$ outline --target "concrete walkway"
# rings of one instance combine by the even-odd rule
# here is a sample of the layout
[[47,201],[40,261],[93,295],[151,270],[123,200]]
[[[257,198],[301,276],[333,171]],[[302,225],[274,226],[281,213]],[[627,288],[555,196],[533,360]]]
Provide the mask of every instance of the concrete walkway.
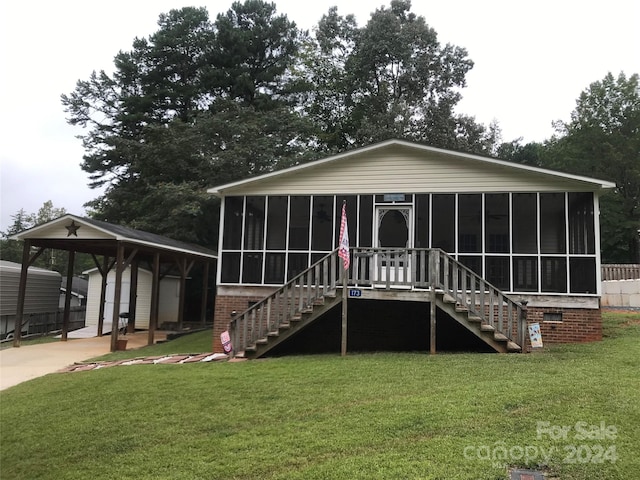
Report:
[[[73,339],[65,342],[57,341],[50,343],[38,344],[0,350],[0,391],[31,379],[61,370],[67,366],[109,353],[111,338],[107,336],[82,339]],[[138,348],[147,345],[148,332],[143,331],[127,335],[127,350]],[[164,340],[167,335],[163,332],[156,332],[155,341]]]

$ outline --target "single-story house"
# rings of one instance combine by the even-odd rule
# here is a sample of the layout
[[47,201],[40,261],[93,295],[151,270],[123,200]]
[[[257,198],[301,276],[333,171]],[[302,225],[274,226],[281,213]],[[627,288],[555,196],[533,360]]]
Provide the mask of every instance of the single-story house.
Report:
[[[540,323],[543,342],[581,342],[601,339],[599,197],[602,191],[616,186],[609,182],[394,139],[298,166],[208,189],[221,199],[219,262],[214,327],[214,348],[221,350],[220,334],[229,328],[235,353],[247,356],[339,348],[342,336],[339,303],[347,304],[349,350],[425,350],[446,349],[516,351],[526,349],[526,324]],[[337,255],[343,204],[346,212],[351,260],[346,274],[347,288],[342,287],[342,265]]]

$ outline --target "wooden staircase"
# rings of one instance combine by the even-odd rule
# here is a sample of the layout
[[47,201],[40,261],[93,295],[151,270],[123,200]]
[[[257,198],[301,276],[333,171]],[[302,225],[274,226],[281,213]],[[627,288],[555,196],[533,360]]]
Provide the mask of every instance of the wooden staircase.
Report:
[[521,346],[512,340],[490,323],[487,322],[484,317],[470,311],[468,307],[461,305],[451,296],[439,291],[436,295],[436,306],[462,325],[479,338],[498,352],[503,353],[512,353],[521,351]]
[[338,267],[339,259],[335,250],[267,297],[233,319],[230,325],[230,333],[233,350],[232,355],[238,358],[258,358],[312,323],[342,301],[341,290],[341,281],[344,271]]
[[[409,261],[395,263],[395,273],[389,270],[389,262],[385,263],[386,272],[375,272],[376,264],[372,259],[389,252],[378,249],[352,249],[352,261],[348,282],[350,286],[391,290],[398,288],[406,291],[408,286],[424,302],[425,296],[444,312],[496,351],[503,353],[521,352],[525,341],[526,311],[524,307],[490,284],[440,249],[408,249],[403,253]],[[229,328],[233,349],[233,356],[243,358],[258,358],[309,325],[342,302],[342,274],[341,262],[335,250],[274,292],[233,319]],[[384,285],[380,285],[379,278],[385,278]],[[402,267],[407,271],[396,271]]]

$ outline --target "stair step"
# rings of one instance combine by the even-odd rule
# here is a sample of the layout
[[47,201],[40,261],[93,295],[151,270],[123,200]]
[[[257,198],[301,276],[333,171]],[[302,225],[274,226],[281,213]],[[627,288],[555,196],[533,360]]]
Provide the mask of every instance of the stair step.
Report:
[[332,291],[324,293],[324,297],[329,298],[336,298],[336,293],[335,291]]
[[481,322],[483,321],[482,317],[476,315],[470,314],[468,316],[468,321],[473,322]]
[[497,332],[494,333],[494,338],[496,341],[507,342],[509,339],[504,334]]
[[455,311],[460,313],[467,312],[468,312],[469,309],[465,306],[460,305],[456,305],[455,307]]
[[313,313],[313,307],[311,306],[305,306],[301,311],[302,314],[306,314]]
[[316,299],[312,302],[314,306],[321,306],[325,304],[324,298],[318,298]]
[[267,336],[270,337],[277,337],[279,336],[279,332],[275,331],[271,331],[273,332],[268,332]]
[[285,330],[290,328],[292,326],[288,323],[281,323],[278,328],[281,330]]
[[264,345],[268,344],[268,338],[261,338],[256,341],[256,345]]
[[236,358],[246,358],[245,352],[243,351],[239,352],[238,352],[233,356]]
[[302,317],[301,314],[298,313],[290,317],[290,321],[296,321],[294,322],[301,321]]
[[507,350],[510,351],[517,352],[515,351],[520,351],[522,350],[520,346],[514,342],[509,341],[507,344]]
[[443,301],[444,303],[455,304],[456,302],[455,298],[447,294],[443,294]]
[[250,345],[245,348],[245,352],[255,352],[257,349],[256,345]]
[[480,327],[481,331],[486,332],[494,332],[496,328],[491,325],[487,324],[482,324]]

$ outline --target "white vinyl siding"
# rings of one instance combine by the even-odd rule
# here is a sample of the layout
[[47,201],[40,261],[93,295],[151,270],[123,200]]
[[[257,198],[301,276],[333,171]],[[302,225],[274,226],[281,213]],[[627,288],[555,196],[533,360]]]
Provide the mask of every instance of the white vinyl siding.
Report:
[[327,194],[350,193],[412,192],[417,193],[456,193],[573,191],[592,190],[594,184],[530,171],[525,171],[495,163],[485,163],[450,155],[402,150],[398,152],[388,151],[358,155],[338,161],[325,163],[268,177],[224,190],[225,195]]

